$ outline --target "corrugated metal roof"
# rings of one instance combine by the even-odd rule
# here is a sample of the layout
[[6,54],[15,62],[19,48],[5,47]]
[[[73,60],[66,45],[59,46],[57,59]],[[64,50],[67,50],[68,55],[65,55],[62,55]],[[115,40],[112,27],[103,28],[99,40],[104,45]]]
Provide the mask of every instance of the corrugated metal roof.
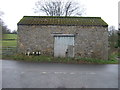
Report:
[[75,16],[72,17],[68,16],[70,17],[58,16],[24,16],[18,23],[18,25],[55,25],[70,26],[106,26],[107,28],[108,25],[105,21],[100,18],[102,17],[73,17]]

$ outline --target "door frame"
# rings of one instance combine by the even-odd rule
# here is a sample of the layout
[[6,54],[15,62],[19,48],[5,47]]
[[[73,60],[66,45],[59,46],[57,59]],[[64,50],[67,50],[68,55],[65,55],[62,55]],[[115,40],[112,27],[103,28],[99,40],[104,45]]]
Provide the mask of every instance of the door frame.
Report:
[[[75,48],[74,50],[75,39],[75,35],[73,34],[56,34],[52,35],[54,36],[54,45],[53,43],[54,47],[54,57],[58,57],[60,56],[56,56],[55,51],[56,53],[55,48],[55,37],[74,37],[73,40],[73,44],[71,46],[74,48],[70,50],[72,50],[72,55],[70,56],[71,55],[67,56],[68,57],[74,57],[75,51],[74,53]],[[69,44],[68,46],[70,46]],[[70,51],[69,49],[68,51]],[[66,55],[64,56],[66,57]]]

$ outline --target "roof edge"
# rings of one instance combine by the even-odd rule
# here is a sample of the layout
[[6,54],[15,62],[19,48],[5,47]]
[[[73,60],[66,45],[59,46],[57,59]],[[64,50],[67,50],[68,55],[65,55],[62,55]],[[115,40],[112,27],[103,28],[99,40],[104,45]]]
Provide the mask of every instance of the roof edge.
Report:
[[94,18],[101,19],[101,17],[89,17],[77,16],[23,16],[23,19],[25,17],[38,18]]
[[52,24],[19,24],[18,22],[17,26],[18,25],[31,26],[35,26],[33,25],[38,26],[90,26],[88,27],[93,26],[99,26],[102,27],[100,26],[104,27],[108,27],[108,25],[66,25],[62,24],[64,25]]

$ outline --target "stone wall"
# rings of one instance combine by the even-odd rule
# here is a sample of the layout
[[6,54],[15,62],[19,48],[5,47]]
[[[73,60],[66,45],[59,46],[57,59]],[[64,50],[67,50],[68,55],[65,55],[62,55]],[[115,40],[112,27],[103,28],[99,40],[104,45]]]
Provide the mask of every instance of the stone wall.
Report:
[[19,25],[18,28],[18,53],[24,53],[28,51],[26,50],[33,51],[41,51],[42,54],[53,55],[54,53],[54,40],[53,33],[73,34],[75,34],[75,56],[88,57],[93,58],[104,59],[108,59],[108,36],[107,27],[101,27],[85,26],[87,27],[81,26],[83,27],[79,26],[36,26],[32,25],[32,26]]

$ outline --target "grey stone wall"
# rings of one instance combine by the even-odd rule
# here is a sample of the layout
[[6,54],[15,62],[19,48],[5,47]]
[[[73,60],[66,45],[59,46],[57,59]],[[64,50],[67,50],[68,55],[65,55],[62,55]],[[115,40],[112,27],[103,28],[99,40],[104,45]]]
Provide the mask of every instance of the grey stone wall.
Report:
[[107,27],[96,27],[90,26],[86,27],[76,26],[31,26],[19,25],[18,28],[18,53],[24,53],[28,51],[26,50],[33,51],[41,51],[42,54],[51,55],[55,54],[54,53],[54,40],[53,33],[58,33],[69,34],[75,34],[75,56],[88,57],[93,58],[104,59],[108,59],[108,34]]

